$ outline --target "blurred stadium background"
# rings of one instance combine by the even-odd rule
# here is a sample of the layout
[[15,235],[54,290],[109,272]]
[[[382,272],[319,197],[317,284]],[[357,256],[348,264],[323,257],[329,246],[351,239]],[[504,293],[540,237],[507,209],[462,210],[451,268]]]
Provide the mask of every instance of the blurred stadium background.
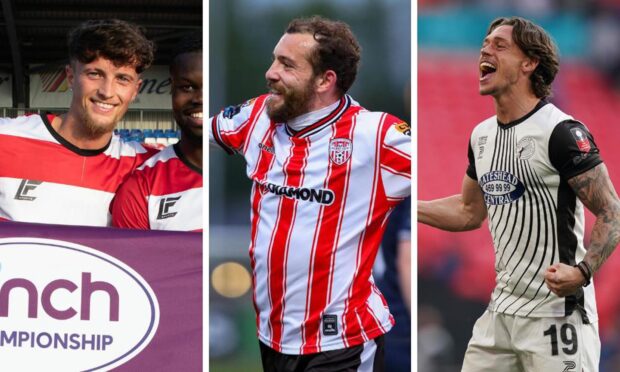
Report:
[[85,20],[95,19],[118,18],[135,23],[143,27],[148,38],[156,43],[155,60],[152,67],[143,73],[143,85],[138,96],[118,126],[117,132],[126,140],[144,142],[160,147],[178,142],[179,133],[172,115],[168,66],[174,46],[186,34],[202,29],[202,0],[100,0],[95,2],[86,0],[60,1],[36,0],[3,1],[0,10],[0,40],[4,47],[0,51],[0,117],[14,117],[28,113],[51,112],[58,115],[67,111],[71,96],[63,67],[68,63],[67,32]]
[[[419,0],[418,5],[418,110],[418,165],[419,199],[430,199],[458,193],[467,165],[467,149],[470,132],[477,123],[494,114],[492,98],[478,96],[478,58],[480,46],[490,21],[498,16],[520,15],[533,20],[549,31],[559,46],[561,57],[561,69],[554,85],[553,103],[587,125],[600,149],[617,190],[620,189],[620,149],[617,144],[620,137],[620,127],[617,123],[620,99],[620,5],[618,1],[525,0],[519,1],[497,0]],[[474,322],[486,308],[494,283],[494,260],[491,238],[486,226],[476,231],[464,233],[445,233],[419,224],[418,237],[418,338],[418,370],[422,372],[444,372],[459,371]],[[615,252],[595,277],[602,343],[601,372],[620,371],[620,298],[617,294],[620,268],[620,252]],[[589,213],[586,226],[591,229],[593,218]]]
[[[229,105],[236,105],[266,92],[265,72],[271,63],[272,51],[291,19],[316,14],[345,21],[350,24],[363,49],[361,68],[357,79],[350,93],[362,105],[371,110],[389,112],[409,122],[409,91],[411,56],[410,2],[405,0],[307,0],[294,2],[283,0],[232,0],[209,2],[209,112],[210,117]],[[219,148],[209,151],[210,223],[210,343],[210,372],[261,371],[252,300],[248,253],[249,237],[249,199],[250,183],[245,174],[245,164],[241,157],[225,155]]]

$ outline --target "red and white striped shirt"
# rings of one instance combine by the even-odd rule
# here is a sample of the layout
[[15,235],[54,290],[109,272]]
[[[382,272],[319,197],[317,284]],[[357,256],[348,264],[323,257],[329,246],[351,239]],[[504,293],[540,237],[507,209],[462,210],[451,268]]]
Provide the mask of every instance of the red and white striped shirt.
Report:
[[105,148],[97,150],[87,150],[79,149],[62,138],[51,126],[54,115],[33,115],[19,117],[14,119],[0,118],[0,220],[71,225],[110,226],[109,204],[116,190],[121,183],[136,167],[153,154],[155,150],[147,150],[139,144],[122,142],[118,136],[113,136],[110,142]]
[[348,96],[343,96],[328,115],[294,133],[288,125],[272,122],[266,112],[266,101],[270,95],[263,95],[240,106],[228,108],[211,119],[210,139],[228,151],[243,154],[247,163],[247,174],[253,182],[252,197],[250,258],[253,271],[254,296],[259,339],[277,351],[288,354],[308,354],[353,346],[386,333],[394,323],[384,299],[374,283],[371,272],[389,212],[410,193],[411,166],[410,145],[409,125],[386,113],[366,111]]
[[146,161],[119,189],[112,203],[112,224],[117,227],[160,230],[193,231],[202,231],[202,191],[203,183],[202,170],[194,166],[185,159],[176,146],[168,146],[160,152]]

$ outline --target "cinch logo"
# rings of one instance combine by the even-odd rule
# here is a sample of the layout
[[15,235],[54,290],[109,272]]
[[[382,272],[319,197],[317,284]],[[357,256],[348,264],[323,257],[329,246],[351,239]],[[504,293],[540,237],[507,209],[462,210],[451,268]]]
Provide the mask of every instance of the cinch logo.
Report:
[[525,187],[521,181],[515,176],[508,172],[502,171],[493,171],[485,174],[479,179],[479,184],[483,191],[484,195],[485,203],[489,205],[499,205],[511,203],[515,201],[523,195],[525,191]]
[[148,284],[138,273],[121,261],[95,249],[63,241],[32,238],[0,239],[0,358],[2,366],[19,366],[19,370],[112,370],[139,354],[153,338],[159,323],[159,306],[155,294]]
[[172,208],[181,197],[182,196],[176,197],[167,197],[161,199],[159,205],[157,218],[158,220],[170,218],[175,216],[178,212],[170,212],[169,209]]
[[283,196],[292,199],[314,202],[327,205],[331,205],[335,197],[334,192],[328,189],[321,189],[305,188],[281,186],[270,183],[257,183],[260,191],[263,195],[269,192],[276,195]]
[[23,179],[20,184],[14,198],[16,200],[21,200],[34,201],[36,198],[36,196],[29,195],[29,193],[37,188],[42,182],[42,181],[31,180]]
[[[99,291],[106,293],[109,297],[109,321],[119,321],[119,295],[117,290],[112,284],[105,282],[93,282],[91,279],[91,273],[82,273],[81,288],[80,294],[81,298],[79,309],[80,309],[80,320],[90,320],[91,298],[94,292]],[[0,287],[0,317],[7,317],[9,306],[9,296],[12,290],[20,288],[26,291],[28,296],[28,318],[37,318],[38,310],[38,291],[36,285],[30,280],[23,278],[14,278],[6,281]],[[71,306],[65,309],[59,309],[54,306],[51,300],[54,293],[59,290],[74,293],[79,286],[73,282],[65,279],[57,279],[46,285],[41,292],[41,304],[46,314],[55,319],[64,320],[74,317],[78,312]]]

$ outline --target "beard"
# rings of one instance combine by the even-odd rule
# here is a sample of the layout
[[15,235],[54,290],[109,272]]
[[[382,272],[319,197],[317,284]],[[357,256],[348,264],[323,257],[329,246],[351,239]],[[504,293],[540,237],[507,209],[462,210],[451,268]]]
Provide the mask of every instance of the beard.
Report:
[[267,113],[270,119],[278,123],[284,123],[291,119],[306,113],[309,112],[309,108],[310,102],[314,95],[312,80],[311,78],[307,84],[299,88],[276,87],[275,84],[268,83],[268,88],[276,91],[280,93],[281,101],[279,104],[275,103],[272,98],[267,101]]
[[92,139],[96,139],[102,136],[112,132],[117,125],[119,121],[115,118],[106,123],[97,122],[85,109],[82,113],[81,117],[83,125],[83,135],[87,138]]

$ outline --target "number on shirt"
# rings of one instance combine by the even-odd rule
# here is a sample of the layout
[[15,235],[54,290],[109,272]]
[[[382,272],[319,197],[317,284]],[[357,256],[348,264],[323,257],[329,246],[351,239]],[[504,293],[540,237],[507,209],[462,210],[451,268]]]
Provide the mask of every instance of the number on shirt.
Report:
[[[575,327],[571,324],[566,323],[561,326],[560,331],[560,338],[564,346],[561,350],[567,355],[572,355],[577,352],[578,346],[577,333]],[[554,324],[544,331],[544,336],[550,336],[551,347],[552,355],[554,356],[558,355],[558,334],[556,325]]]

